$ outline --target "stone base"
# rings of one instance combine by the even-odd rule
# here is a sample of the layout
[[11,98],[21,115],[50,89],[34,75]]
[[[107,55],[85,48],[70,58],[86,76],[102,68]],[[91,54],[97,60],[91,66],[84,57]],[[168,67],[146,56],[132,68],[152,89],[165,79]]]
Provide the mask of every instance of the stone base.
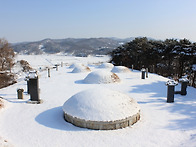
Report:
[[26,102],[29,104],[39,104],[43,103],[43,100],[36,101],[32,101],[30,100]]
[[72,116],[65,113],[64,112],[64,117],[66,121],[71,123],[76,126],[84,128],[92,129],[97,130],[111,130],[123,128],[130,126],[137,122],[140,118],[140,110],[138,113],[132,116],[128,117],[124,119],[112,121],[96,121],[86,120],[75,117]]

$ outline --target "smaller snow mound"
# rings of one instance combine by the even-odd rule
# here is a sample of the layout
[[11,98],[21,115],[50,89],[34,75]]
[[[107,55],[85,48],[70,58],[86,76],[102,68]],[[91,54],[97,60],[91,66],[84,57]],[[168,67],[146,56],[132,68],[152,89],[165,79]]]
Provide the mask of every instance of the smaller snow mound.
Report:
[[100,71],[96,71],[89,73],[85,79],[83,81],[84,83],[93,84],[102,84],[113,83],[120,82],[120,79],[116,74],[109,71],[105,71],[104,70]]
[[78,66],[79,65],[75,66],[75,67],[72,72],[73,73],[77,73],[86,72],[90,72],[91,71],[89,67],[85,66],[80,66],[82,65]]
[[103,63],[99,66],[97,67],[100,68],[107,68],[111,69],[115,66],[111,63]]
[[77,66],[85,66],[81,63],[75,63],[71,65],[70,64],[69,68],[75,68]]
[[132,71],[128,70],[130,69],[124,66],[114,66],[112,70],[112,72],[117,73],[127,73]]

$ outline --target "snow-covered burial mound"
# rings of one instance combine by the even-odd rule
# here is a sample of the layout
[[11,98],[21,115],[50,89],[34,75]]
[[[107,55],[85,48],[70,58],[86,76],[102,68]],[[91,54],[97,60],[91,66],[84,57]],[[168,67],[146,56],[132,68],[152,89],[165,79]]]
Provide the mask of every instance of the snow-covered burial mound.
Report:
[[123,128],[131,125],[135,123],[139,120],[140,116],[140,110],[139,106],[136,101],[128,96],[128,95],[115,91],[104,88],[97,88],[95,89],[91,89],[80,92],[74,95],[64,103],[63,108],[65,120],[77,126],[91,129],[95,129],[106,130]]
[[100,68],[107,68],[111,69],[115,66],[111,63],[103,63],[99,66],[97,67]]
[[124,66],[114,66],[111,72],[118,73],[127,73],[132,71],[128,70],[130,69]]
[[89,73],[85,79],[83,81],[84,83],[93,84],[102,84],[113,83],[120,82],[120,78],[114,73],[110,72],[111,71],[99,70],[101,71],[96,71]]
[[72,71],[72,73],[77,73],[86,72],[90,72],[91,71],[89,67],[81,65],[79,65],[75,66],[75,67]]
[[77,66],[85,66],[81,63],[74,63],[70,65],[69,68],[75,68]]

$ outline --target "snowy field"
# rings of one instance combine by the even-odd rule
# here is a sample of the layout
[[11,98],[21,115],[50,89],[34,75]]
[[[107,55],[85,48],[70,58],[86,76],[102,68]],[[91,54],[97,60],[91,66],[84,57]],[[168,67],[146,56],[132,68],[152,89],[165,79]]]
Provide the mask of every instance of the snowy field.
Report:
[[[15,84],[6,88],[0,89],[0,96],[2,97],[6,107],[0,110],[0,146],[33,147],[57,147],[68,146],[72,147],[85,146],[83,147],[90,146],[97,147],[104,146],[113,147],[118,146],[151,147],[180,147],[178,146],[192,147],[196,147],[196,89],[189,87],[187,89],[188,94],[185,96],[175,95],[175,103],[166,103],[167,88],[164,83],[169,79],[153,74],[149,74],[149,78],[142,80],[140,72],[135,70],[129,73],[115,73],[120,77],[121,81],[120,83],[103,84],[86,84],[81,81],[89,74],[89,72],[77,73],[72,73],[72,69],[68,67],[73,63],[82,63],[87,66],[93,71],[105,69],[98,68],[98,64],[109,61],[109,57],[69,57],[58,55],[29,56],[19,55],[17,57],[17,61],[23,59],[28,61],[32,66],[38,70],[40,70],[39,75],[40,98],[43,100],[43,104],[27,104],[26,102],[29,100],[30,96],[26,94],[27,87],[26,82],[24,79],[25,74],[19,73],[18,83]],[[62,106],[66,100],[78,92],[92,88],[97,88],[99,87],[103,87],[124,93],[135,99],[141,107],[141,118],[137,123],[130,127],[127,127],[122,129],[106,131],[100,130],[93,130],[76,127],[64,120]],[[65,63],[63,67],[59,67],[58,71],[52,69],[50,78],[47,77],[47,70],[42,71],[39,69],[43,69],[47,66],[52,66],[55,64],[60,64],[61,62]],[[25,91],[23,100],[17,100],[17,88],[23,88]],[[180,83],[176,88],[176,90],[180,90]]]

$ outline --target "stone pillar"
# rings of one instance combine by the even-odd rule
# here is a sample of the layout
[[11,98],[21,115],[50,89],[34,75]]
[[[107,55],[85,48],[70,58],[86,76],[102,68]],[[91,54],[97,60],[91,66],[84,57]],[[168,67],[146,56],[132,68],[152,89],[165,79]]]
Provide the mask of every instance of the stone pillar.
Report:
[[174,99],[175,87],[178,83],[177,82],[173,80],[169,80],[169,82],[168,80],[166,84],[167,86],[167,103],[173,103],[174,101]]
[[169,103],[173,103],[174,101],[174,89],[175,91],[174,87],[176,86],[172,86],[168,85],[167,92],[167,102]]
[[184,77],[185,78],[180,79],[179,82],[181,82],[181,95],[186,95],[187,93],[187,89],[186,91],[187,87],[187,84],[188,86],[189,80],[188,79]]
[[61,67],[63,67],[63,62],[61,62]]
[[48,68],[48,77],[50,77],[50,68]]
[[39,94],[39,89],[38,78],[34,79],[29,79],[31,87],[30,85],[30,100],[33,101],[40,101]]
[[148,68],[146,68],[146,78],[148,78]]
[[39,82],[38,77],[36,72],[31,72],[29,76],[29,86],[30,100],[28,103],[37,104],[43,103],[42,102],[39,96]]
[[145,72],[146,72],[144,68],[143,67],[141,71],[142,73],[141,79],[145,79]]
[[60,65],[56,64],[55,67],[56,67],[56,71],[58,71],[58,66]]
[[24,89],[17,89],[17,93],[18,99],[23,99],[23,95]]
[[132,70],[133,72],[134,65],[132,63]]

